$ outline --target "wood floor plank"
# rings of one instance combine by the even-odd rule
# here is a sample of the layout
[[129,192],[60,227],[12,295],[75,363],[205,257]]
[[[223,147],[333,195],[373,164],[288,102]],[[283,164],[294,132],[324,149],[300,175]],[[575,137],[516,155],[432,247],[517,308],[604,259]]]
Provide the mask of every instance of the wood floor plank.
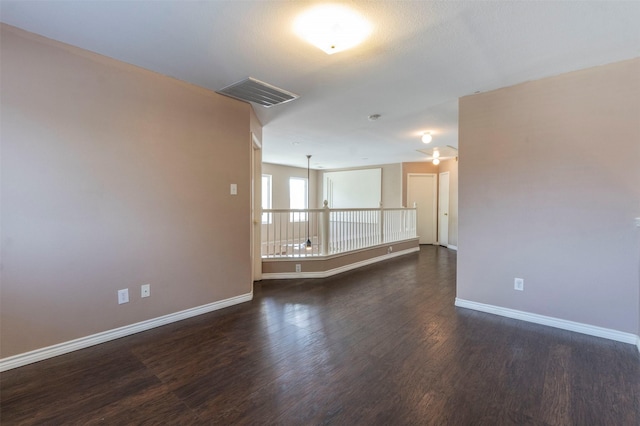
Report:
[[640,425],[640,356],[636,347],[455,307],[456,252],[441,247],[425,246],[418,252],[325,279],[275,280],[255,284],[253,301],[9,371],[0,374],[0,420],[3,425],[72,424],[172,424],[385,425]]

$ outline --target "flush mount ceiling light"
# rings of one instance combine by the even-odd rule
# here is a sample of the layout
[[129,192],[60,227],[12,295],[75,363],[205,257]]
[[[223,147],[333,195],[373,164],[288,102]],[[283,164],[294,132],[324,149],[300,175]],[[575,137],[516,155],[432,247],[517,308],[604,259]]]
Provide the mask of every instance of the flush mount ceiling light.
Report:
[[424,132],[422,135],[421,139],[423,143],[427,144],[431,142],[433,138],[431,132]]
[[440,152],[436,149],[434,149],[432,155],[433,159],[438,158],[440,157]]
[[440,162],[439,158],[434,158],[432,162],[434,165],[438,165]]
[[360,15],[348,7],[335,4],[328,4],[314,7],[300,15],[294,23],[294,32],[299,36],[330,55],[356,46],[363,42],[372,32],[372,25]]

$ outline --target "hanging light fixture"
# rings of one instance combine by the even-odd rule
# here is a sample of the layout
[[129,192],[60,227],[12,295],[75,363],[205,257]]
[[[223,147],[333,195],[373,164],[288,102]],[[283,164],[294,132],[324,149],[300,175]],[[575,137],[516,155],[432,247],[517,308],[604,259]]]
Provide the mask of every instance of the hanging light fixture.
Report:
[[312,250],[312,243],[310,239],[310,219],[309,210],[310,202],[309,204],[310,184],[310,161],[311,155],[306,155],[308,161],[307,174],[307,238],[305,245],[306,250],[308,251]]
[[424,132],[421,139],[423,143],[427,144],[431,142],[433,138],[431,132]]

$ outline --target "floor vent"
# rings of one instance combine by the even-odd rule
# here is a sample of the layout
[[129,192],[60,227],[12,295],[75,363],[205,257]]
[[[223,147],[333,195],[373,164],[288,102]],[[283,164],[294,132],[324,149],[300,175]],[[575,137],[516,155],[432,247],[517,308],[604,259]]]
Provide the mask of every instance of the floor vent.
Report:
[[291,101],[296,99],[300,96],[268,84],[250,77],[226,87],[217,92],[217,93],[243,101],[256,103],[265,107],[269,107]]

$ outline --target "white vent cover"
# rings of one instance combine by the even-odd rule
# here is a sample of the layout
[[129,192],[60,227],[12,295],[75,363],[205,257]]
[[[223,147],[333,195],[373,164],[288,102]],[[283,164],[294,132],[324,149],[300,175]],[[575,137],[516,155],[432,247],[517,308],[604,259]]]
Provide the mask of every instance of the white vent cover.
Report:
[[297,99],[300,96],[268,84],[250,77],[226,87],[217,92],[217,93],[243,101],[256,103],[265,107],[269,107]]

